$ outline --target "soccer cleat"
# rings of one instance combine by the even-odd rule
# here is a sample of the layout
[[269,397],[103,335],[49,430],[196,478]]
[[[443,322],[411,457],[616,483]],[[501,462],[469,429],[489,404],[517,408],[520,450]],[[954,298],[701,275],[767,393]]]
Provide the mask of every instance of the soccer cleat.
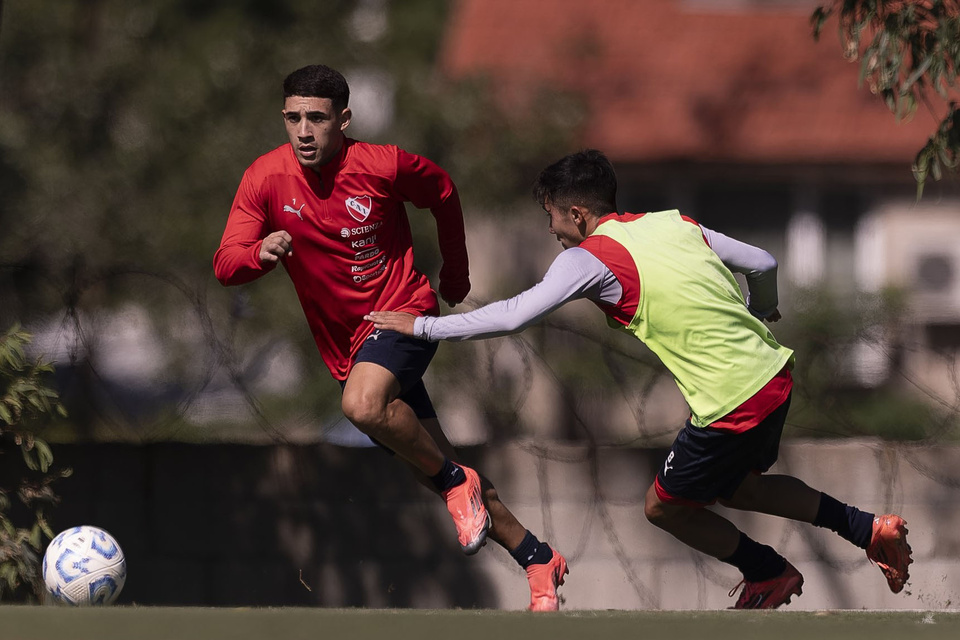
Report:
[[465,482],[442,493],[442,496],[453,519],[458,532],[458,539],[465,554],[473,555],[485,544],[487,535],[491,524],[491,519],[483,502],[479,477],[475,471],[465,466],[460,465],[466,476]]
[[556,588],[564,583],[564,576],[569,573],[565,558],[556,551],[552,550],[553,554],[549,562],[545,564],[532,564],[527,567],[526,571],[531,593],[531,600],[528,609],[532,611],[557,611],[559,607],[559,600]]
[[905,521],[899,516],[892,514],[878,516],[874,518],[871,541],[866,550],[867,558],[878,565],[886,578],[890,589],[894,593],[899,593],[903,588],[905,583],[909,578],[908,565],[913,561],[911,557],[912,550],[906,540],[907,530]]
[[803,577],[794,566],[787,561],[785,570],[778,576],[768,580],[755,582],[743,580],[727,594],[732,597],[738,588],[743,584],[743,589],[733,609],[774,609],[784,604],[789,604],[793,595],[800,596],[802,593]]

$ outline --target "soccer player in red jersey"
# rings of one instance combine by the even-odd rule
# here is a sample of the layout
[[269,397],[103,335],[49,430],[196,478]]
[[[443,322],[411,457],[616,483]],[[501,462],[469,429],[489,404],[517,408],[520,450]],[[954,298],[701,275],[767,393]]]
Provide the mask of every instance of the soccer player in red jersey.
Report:
[[[779,344],[763,322],[778,322],[777,263],[769,253],[711,230],[673,210],[642,214],[618,213],[616,202],[617,183],[614,169],[602,152],[589,150],[567,156],[541,172],[534,193],[549,217],[549,229],[564,248],[538,284],[511,299],[494,303],[468,313],[438,317],[417,317],[397,311],[376,311],[366,315],[377,327],[432,341],[490,338],[518,332],[573,299],[588,298],[606,314],[609,324],[645,342],[672,373],[692,412],[646,495],[645,514],[650,521],[689,546],[740,569],[743,587],[734,609],[777,608],[802,592],[803,576],[772,547],[755,542],[724,517],[706,507],[718,502],[728,507],[779,516],[828,528],[866,551],[867,558],[879,566],[894,594],[903,590],[912,558],[904,520],[895,514],[875,515],[845,504],[791,476],[766,473],[777,460],[781,434],[791,397],[793,352]],[[732,272],[744,273],[750,294],[745,301]]]
[[340,73],[322,64],[294,70],[283,82],[283,118],[289,142],[258,158],[244,173],[214,259],[215,275],[224,286],[245,284],[283,265],[291,278],[322,358],[343,389],[342,408],[346,417],[368,437],[405,460],[419,480],[442,496],[455,523],[463,551],[476,554],[488,536],[508,550],[529,575],[532,610],[557,610],[557,587],[567,572],[565,559],[523,527],[500,500],[492,484],[472,469],[457,463],[454,450],[443,432],[421,378],[438,346],[391,331],[377,330],[362,316],[372,308],[402,311],[418,316],[439,314],[439,303],[426,276],[415,268],[412,239],[404,202],[430,210],[435,219],[443,265],[439,274],[439,294],[451,307],[464,300],[470,289],[462,210],[457,190],[449,175],[433,162],[392,145],[376,145],[350,139],[344,133],[351,120],[348,84]]

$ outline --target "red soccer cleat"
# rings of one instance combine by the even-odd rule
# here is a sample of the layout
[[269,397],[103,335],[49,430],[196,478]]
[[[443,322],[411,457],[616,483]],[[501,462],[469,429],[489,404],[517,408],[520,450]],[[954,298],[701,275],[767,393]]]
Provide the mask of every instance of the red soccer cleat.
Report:
[[802,593],[803,577],[794,566],[787,561],[785,570],[778,576],[769,580],[754,582],[744,580],[730,591],[728,595],[732,597],[738,588],[743,584],[743,589],[733,609],[774,609],[784,604],[789,604],[793,595],[800,596]]
[[564,576],[569,573],[565,558],[553,549],[552,559],[547,564],[533,564],[528,566],[526,571],[531,593],[531,600],[528,609],[532,611],[557,611],[559,607],[559,599],[556,588],[564,583]]
[[481,485],[478,474],[470,468],[460,465],[466,476],[465,482],[442,493],[442,496],[453,519],[458,533],[458,539],[465,554],[470,555],[477,553],[484,544],[491,524],[491,519],[482,499]]
[[867,558],[878,565],[886,578],[890,589],[894,593],[899,593],[903,588],[905,583],[909,578],[908,565],[913,562],[911,556],[912,550],[906,540],[907,530],[905,521],[899,516],[892,514],[878,516],[874,518],[871,541],[866,550]]

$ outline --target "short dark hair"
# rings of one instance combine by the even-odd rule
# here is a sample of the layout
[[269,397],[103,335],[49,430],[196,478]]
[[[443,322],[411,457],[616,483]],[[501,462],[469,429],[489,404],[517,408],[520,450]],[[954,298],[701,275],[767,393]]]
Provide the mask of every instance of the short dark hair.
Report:
[[603,153],[594,149],[587,149],[567,156],[552,164],[543,170],[534,183],[533,196],[542,207],[548,202],[556,206],[564,208],[580,205],[599,215],[617,211],[616,197],[617,181],[613,166]]
[[325,65],[309,65],[292,72],[285,79],[283,83],[283,99],[293,96],[329,98],[336,110],[342,110],[348,106],[349,98],[349,87],[343,75],[337,71]]

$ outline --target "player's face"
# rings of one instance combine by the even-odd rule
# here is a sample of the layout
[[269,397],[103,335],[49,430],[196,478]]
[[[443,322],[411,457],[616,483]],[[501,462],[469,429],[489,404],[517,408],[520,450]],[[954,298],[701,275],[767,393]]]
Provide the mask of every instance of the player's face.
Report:
[[331,99],[327,98],[292,96],[286,98],[283,111],[284,121],[289,140],[301,165],[316,170],[331,160],[339,151],[343,142],[343,130],[348,126],[351,116],[350,108],[335,112]]
[[545,202],[543,207],[547,214],[549,222],[549,233],[554,234],[565,250],[579,245],[585,238],[580,227],[574,219],[572,208],[565,208],[559,207],[549,202]]

